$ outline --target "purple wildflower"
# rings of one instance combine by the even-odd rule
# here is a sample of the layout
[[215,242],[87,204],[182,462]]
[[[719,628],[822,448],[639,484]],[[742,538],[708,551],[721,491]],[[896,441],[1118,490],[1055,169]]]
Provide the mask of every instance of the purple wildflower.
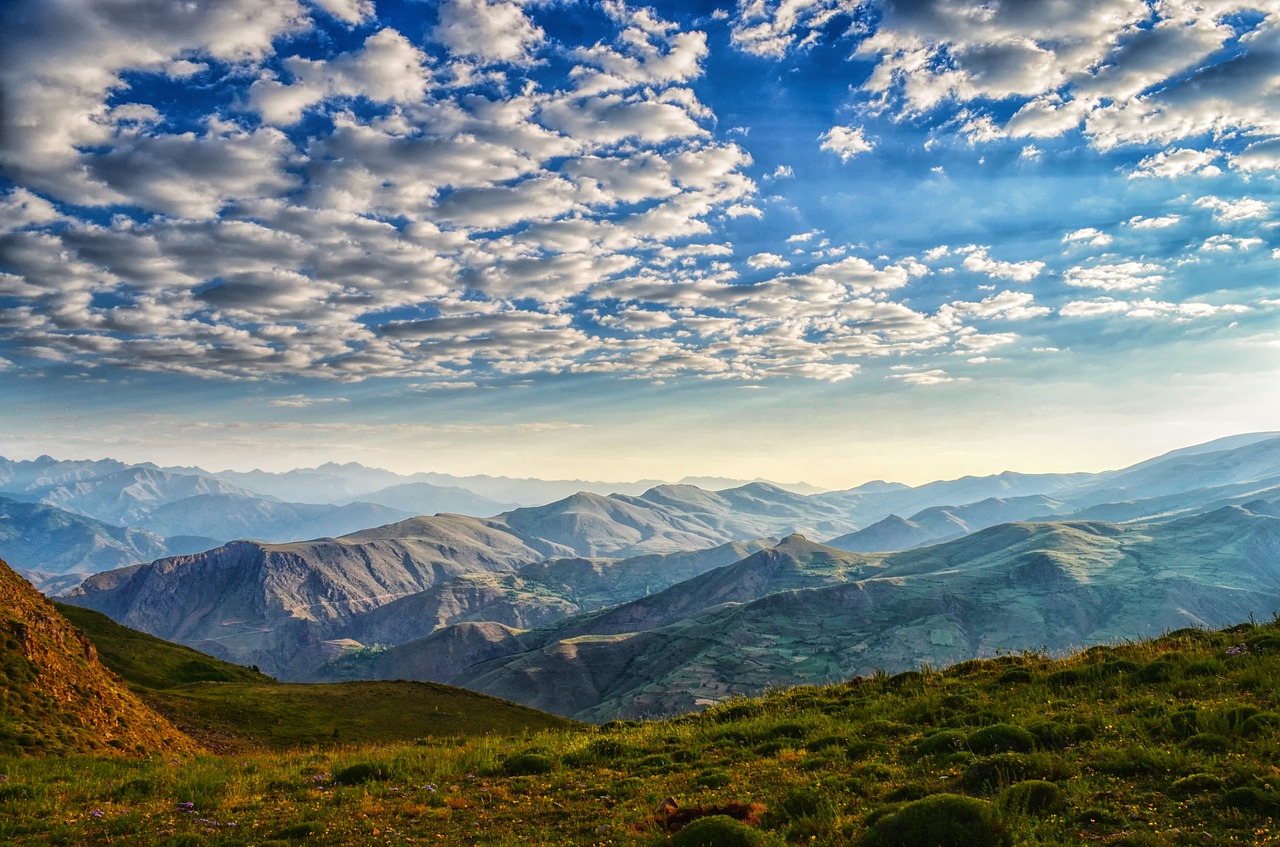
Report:
[[100,809],[94,809],[89,812],[90,816],[96,819],[101,819],[105,813]]

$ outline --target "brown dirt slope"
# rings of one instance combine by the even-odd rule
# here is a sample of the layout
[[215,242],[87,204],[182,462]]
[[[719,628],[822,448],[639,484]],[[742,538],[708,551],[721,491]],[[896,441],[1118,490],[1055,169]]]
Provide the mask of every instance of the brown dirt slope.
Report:
[[126,689],[123,683],[100,663],[93,645],[54,606],[0,559],[0,754],[25,754],[116,753],[128,755],[195,752],[197,745]]

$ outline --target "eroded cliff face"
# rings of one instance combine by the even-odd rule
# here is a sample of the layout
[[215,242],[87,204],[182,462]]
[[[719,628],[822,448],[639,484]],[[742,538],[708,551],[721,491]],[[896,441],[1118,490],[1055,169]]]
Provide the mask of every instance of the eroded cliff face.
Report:
[[0,732],[0,752],[31,754],[113,752],[129,755],[188,753],[197,751],[197,745],[125,688],[122,682],[99,662],[96,651],[83,634],[58,613],[51,603],[0,560]]

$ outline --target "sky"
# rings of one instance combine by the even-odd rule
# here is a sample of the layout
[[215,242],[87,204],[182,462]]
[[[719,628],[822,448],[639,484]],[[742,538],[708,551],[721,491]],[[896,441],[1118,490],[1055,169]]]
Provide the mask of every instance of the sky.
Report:
[[915,483],[972,473],[1102,470],[1227,434],[1280,427],[1280,0],[748,0],[636,4],[615,0],[5,0],[0,13],[0,454],[277,470],[350,460],[393,470],[615,480],[713,475],[848,487],[876,478]]

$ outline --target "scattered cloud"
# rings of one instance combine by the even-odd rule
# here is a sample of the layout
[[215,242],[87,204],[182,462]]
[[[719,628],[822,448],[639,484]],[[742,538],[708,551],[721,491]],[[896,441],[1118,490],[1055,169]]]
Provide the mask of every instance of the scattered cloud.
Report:
[[1157,229],[1165,229],[1176,225],[1181,222],[1182,218],[1178,215],[1167,215],[1155,217],[1135,216],[1129,219],[1128,225],[1134,229],[1140,230]]
[[1130,178],[1174,178],[1192,175],[1206,177],[1219,176],[1223,171],[1213,162],[1224,156],[1220,150],[1197,150],[1185,148],[1173,148],[1142,159],[1130,174]]
[[748,266],[757,270],[767,268],[783,268],[789,266],[790,263],[781,256],[773,253],[757,253],[747,259]]
[[821,142],[820,149],[836,153],[844,163],[860,154],[871,151],[874,145],[865,138],[861,127],[856,128],[845,126],[834,126],[819,137]]
[[1216,221],[1220,223],[1227,223],[1245,220],[1267,218],[1270,214],[1270,207],[1268,203],[1253,198],[1243,197],[1232,200],[1210,195],[1198,198],[1193,205],[1199,208],[1205,208],[1211,210]]
[[965,256],[962,263],[965,268],[976,273],[981,273],[995,279],[1005,279],[1017,282],[1029,282],[1040,274],[1045,269],[1045,262],[1036,260],[1010,262],[993,259],[989,254],[989,247],[974,245],[958,248],[954,251]]
[[1094,228],[1090,227],[1076,230],[1064,235],[1062,241],[1066,243],[1084,243],[1096,247],[1105,247],[1113,243],[1113,237]]
[[1090,266],[1079,266],[1071,268],[1064,273],[1064,281],[1068,286],[1092,288],[1110,291],[1122,291],[1143,290],[1158,287],[1165,279],[1164,268],[1157,264],[1148,262],[1128,261]]

